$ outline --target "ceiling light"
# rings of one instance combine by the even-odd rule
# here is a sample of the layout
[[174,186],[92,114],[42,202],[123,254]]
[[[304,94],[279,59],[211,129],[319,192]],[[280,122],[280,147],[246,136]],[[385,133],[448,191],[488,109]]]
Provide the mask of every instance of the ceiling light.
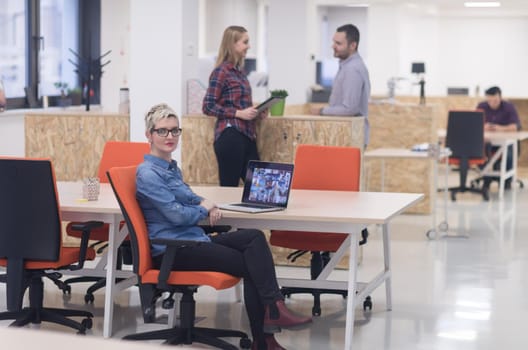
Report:
[[464,6],[466,7],[481,8],[500,7],[501,5],[501,3],[497,1],[490,1],[488,2],[464,2]]

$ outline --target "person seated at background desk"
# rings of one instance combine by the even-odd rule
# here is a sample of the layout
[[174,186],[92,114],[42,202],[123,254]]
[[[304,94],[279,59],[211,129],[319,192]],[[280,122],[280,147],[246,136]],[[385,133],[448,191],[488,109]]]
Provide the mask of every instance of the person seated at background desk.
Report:
[[365,117],[365,136],[364,141],[366,146],[369,141],[368,104],[371,89],[368,70],[362,58],[358,52],[358,47],[360,38],[360,34],[358,28],[350,23],[337,28],[336,32],[333,37],[333,43],[334,57],[339,58],[339,69],[333,82],[328,106],[322,108],[312,107],[311,113],[317,115],[360,116]]
[[[150,154],[145,155],[143,163],[138,166],[136,182],[137,188],[136,196],[145,217],[150,237],[199,241],[198,245],[183,247],[179,250],[173,263],[173,269],[183,271],[195,271],[200,270],[221,272],[244,278],[244,298],[252,335],[254,339],[252,349],[285,349],[275,341],[273,333],[267,333],[265,330],[294,326],[311,322],[311,317],[296,316],[287,309],[277,282],[272,254],[263,233],[255,229],[247,229],[211,236],[206,235],[203,229],[197,223],[208,217],[210,225],[215,225],[222,215],[214,203],[195,194],[188,185],[184,183],[180,169],[172,158],[172,153],[177,147],[182,130],[175,112],[167,104],[159,104],[152,107],[145,116],[146,133],[151,149]],[[152,251],[154,265],[159,268],[166,248],[162,245],[153,244]]]
[[[485,115],[485,122],[484,131],[514,132],[521,129],[521,123],[515,106],[511,103],[502,99],[502,94],[501,89],[497,86],[493,86],[485,91],[486,101],[480,102],[477,107],[477,109],[483,110]],[[507,152],[507,170],[511,170],[513,163],[513,147],[509,145]],[[486,148],[490,154],[498,150],[498,146],[487,145]],[[484,186],[488,188],[492,179],[491,177],[484,177]],[[508,178],[505,183],[505,188],[507,189],[511,188],[511,178]],[[499,170],[499,162],[494,163],[494,170]]]

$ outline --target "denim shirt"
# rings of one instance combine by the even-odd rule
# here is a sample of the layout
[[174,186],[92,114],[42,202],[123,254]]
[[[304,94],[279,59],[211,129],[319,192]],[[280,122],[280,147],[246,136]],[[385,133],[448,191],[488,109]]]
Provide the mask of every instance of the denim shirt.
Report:
[[[195,194],[188,185],[183,182],[182,174],[175,161],[168,162],[160,158],[148,154],[144,156],[144,162],[138,166],[136,176],[136,197],[145,217],[150,239],[161,238],[202,241],[211,241],[197,223],[209,215],[207,210],[200,204],[203,198]],[[153,257],[162,254],[166,249],[164,245],[153,244],[151,252]]]

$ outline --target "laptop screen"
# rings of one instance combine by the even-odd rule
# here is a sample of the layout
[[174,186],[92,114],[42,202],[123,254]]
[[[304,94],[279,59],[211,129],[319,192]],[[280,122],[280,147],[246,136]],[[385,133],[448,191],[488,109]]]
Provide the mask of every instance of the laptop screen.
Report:
[[250,161],[248,167],[244,184],[244,189],[242,202],[247,203],[262,204],[287,208],[287,206],[293,175],[294,164],[257,161]]

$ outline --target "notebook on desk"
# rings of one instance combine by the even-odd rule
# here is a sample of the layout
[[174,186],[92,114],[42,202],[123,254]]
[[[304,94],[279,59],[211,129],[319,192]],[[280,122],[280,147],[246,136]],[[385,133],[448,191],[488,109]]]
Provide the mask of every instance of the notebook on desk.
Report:
[[235,211],[254,213],[277,211],[283,210],[287,208],[293,174],[294,164],[258,161],[249,161],[245,179],[241,203],[221,204],[217,206],[221,209]]

